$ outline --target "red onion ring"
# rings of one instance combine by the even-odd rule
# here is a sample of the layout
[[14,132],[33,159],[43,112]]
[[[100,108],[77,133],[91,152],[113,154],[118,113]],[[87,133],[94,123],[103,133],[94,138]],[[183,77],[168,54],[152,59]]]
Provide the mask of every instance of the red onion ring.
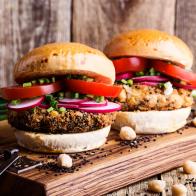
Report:
[[117,74],[116,76],[116,80],[129,79],[133,77],[133,73],[128,72],[128,73]]
[[162,82],[166,82],[170,80],[169,79],[163,76],[142,76],[138,77],[134,77],[131,79],[135,82],[147,82],[145,81],[150,82],[160,82],[158,83]]
[[180,83],[174,82],[171,83],[176,87],[177,87],[189,90],[195,90],[196,88],[196,86],[189,85],[185,85]]
[[15,105],[14,105],[10,103],[8,105],[8,109],[17,111],[26,110],[32,108],[33,108],[40,105],[40,103],[44,100],[44,96],[40,97],[37,97],[32,99],[28,99],[22,100],[19,104]]

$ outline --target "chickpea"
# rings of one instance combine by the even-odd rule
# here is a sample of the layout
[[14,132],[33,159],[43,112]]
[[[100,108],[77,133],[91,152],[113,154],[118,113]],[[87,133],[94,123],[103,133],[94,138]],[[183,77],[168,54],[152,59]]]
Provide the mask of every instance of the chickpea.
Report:
[[195,127],[196,127],[196,117],[195,117],[192,122]]
[[134,130],[130,127],[126,126],[125,126],[121,128],[120,133],[120,138],[123,140],[132,140],[136,138],[136,134]]
[[172,186],[172,196],[186,196],[187,194],[187,188],[182,184],[176,184]]
[[160,193],[164,192],[166,186],[166,182],[162,180],[153,180],[149,182],[148,185],[148,190],[156,193]]
[[57,159],[57,165],[60,167],[64,167],[68,168],[72,167],[73,163],[72,164],[72,159],[69,155],[65,154],[60,154]]
[[190,161],[192,160],[189,160],[185,161],[183,165],[183,169],[184,173],[191,174],[196,174],[196,162]]

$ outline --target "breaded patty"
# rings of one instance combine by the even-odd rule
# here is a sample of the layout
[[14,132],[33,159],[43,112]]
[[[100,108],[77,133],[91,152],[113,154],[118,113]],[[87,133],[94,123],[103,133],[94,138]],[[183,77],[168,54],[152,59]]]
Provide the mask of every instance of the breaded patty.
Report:
[[46,109],[42,109],[38,107],[35,108],[30,110],[29,110],[17,112],[13,111],[9,111],[8,118],[8,122],[14,127],[21,130],[38,132],[43,133],[76,133],[87,132],[100,129],[110,125],[112,124],[117,114],[113,113],[109,113],[101,114],[102,113],[95,114],[73,110],[67,109],[67,111],[63,113],[58,113],[55,111],[48,113]]
[[164,95],[164,89],[162,88],[150,86],[136,84],[130,87],[126,85],[123,85],[123,89],[116,101],[121,103],[122,107],[122,110],[127,111],[133,111],[138,110],[143,111],[156,110],[160,111],[165,110],[172,110],[187,107],[192,105],[193,103],[193,99],[190,94],[191,94],[191,91],[183,89],[174,89],[172,94],[168,95]]

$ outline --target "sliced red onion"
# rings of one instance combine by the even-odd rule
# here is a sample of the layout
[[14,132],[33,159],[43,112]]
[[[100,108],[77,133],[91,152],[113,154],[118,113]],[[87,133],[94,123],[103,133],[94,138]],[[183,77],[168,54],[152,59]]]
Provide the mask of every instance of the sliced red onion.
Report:
[[135,82],[139,82],[137,83],[142,82],[147,82],[145,81],[152,82],[165,82],[169,81],[169,79],[165,77],[161,76],[141,76],[139,77],[134,77],[131,79]]
[[38,106],[43,109],[47,109],[51,106],[50,105],[42,103]]
[[107,113],[117,111],[121,109],[121,106],[119,104],[111,102],[107,102],[109,103],[105,106],[95,107],[79,107],[79,111],[80,110],[84,112],[97,113]]
[[69,109],[78,109],[79,107],[79,105],[73,104],[60,103],[56,105],[60,108],[61,107],[63,107]]
[[153,86],[157,86],[157,85],[161,83],[159,82],[151,82],[145,81],[147,82],[139,82],[138,84],[142,85]]
[[177,87],[189,90],[195,90],[196,88],[196,86],[189,85],[185,85],[180,83],[174,82],[171,83],[176,87]]
[[17,111],[31,109],[29,108],[33,108],[40,105],[40,104],[44,99],[44,97],[36,97],[38,98],[28,99],[22,100],[21,103],[20,103],[16,105],[11,104],[10,102],[8,105],[8,109]]
[[133,77],[133,74],[131,73],[123,73],[121,74],[117,74],[116,76],[116,80],[129,79]]
[[99,103],[95,101],[87,101],[80,104],[79,107],[95,107],[106,106],[108,102],[109,101],[105,100],[104,101]]
[[86,99],[79,99],[69,98],[65,98],[63,99],[59,99],[60,104],[61,103],[70,104],[79,104],[84,102],[88,100]]

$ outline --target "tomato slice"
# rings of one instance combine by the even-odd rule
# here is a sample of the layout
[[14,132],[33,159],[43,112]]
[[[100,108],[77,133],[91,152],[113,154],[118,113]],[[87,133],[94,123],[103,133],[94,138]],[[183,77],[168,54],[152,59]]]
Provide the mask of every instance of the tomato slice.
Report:
[[9,100],[20,99],[31,98],[48,94],[56,92],[61,90],[62,89],[62,85],[61,82],[56,82],[54,83],[42,85],[36,85],[29,87],[15,86],[5,87],[0,89],[0,96],[1,96],[5,99]]
[[88,82],[83,80],[71,79],[65,79],[65,84],[66,90],[72,91],[73,92],[77,92],[83,94],[90,94],[98,96],[113,97],[117,97],[120,93],[122,89],[122,87],[120,86],[113,86],[102,83],[94,82]]
[[113,59],[113,64],[114,64],[117,75],[118,73],[129,72],[136,72],[143,71],[145,68],[147,64],[147,62],[148,60],[144,58],[138,57],[129,57],[125,58],[122,58],[114,60]]
[[194,86],[196,86],[196,74],[192,72],[187,71],[182,68],[178,66],[173,65],[163,61],[159,60],[154,60],[153,59],[152,64],[155,69],[156,70],[167,75],[171,76],[171,77],[179,79],[184,81]]

